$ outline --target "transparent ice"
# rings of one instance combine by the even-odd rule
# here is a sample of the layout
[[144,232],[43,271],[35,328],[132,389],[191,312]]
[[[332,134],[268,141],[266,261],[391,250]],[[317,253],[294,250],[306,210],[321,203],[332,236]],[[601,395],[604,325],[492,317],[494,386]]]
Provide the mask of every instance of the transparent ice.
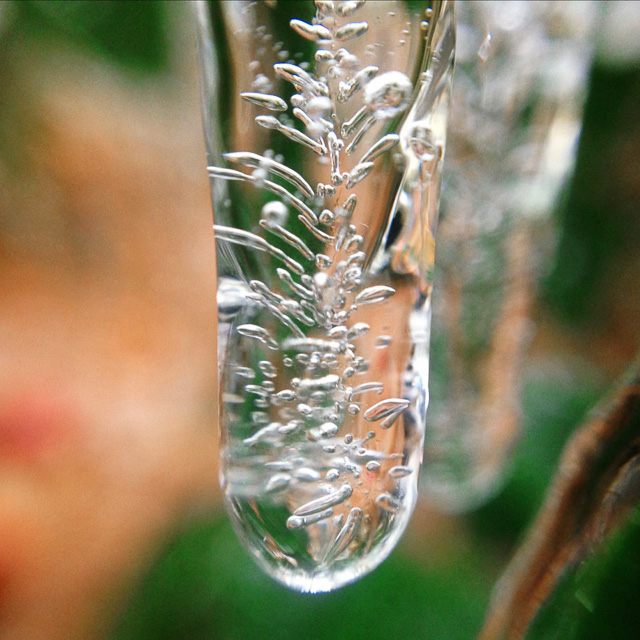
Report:
[[221,479],[229,514],[240,537],[261,566],[278,581],[303,592],[324,592],[350,582],[373,569],[390,553],[405,528],[415,504],[427,402],[428,354],[434,238],[454,47],[453,11],[450,2],[385,2],[373,1],[259,2],[235,1],[197,4],[205,124],[215,215],[218,273],[221,451]]

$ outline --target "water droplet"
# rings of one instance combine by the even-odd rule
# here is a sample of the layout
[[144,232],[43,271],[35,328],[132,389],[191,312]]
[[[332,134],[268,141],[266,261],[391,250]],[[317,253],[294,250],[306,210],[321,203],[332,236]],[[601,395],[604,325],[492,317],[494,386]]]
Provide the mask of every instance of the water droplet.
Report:
[[279,120],[274,116],[267,116],[261,115],[263,116],[256,116],[255,119],[256,123],[265,128],[270,129],[278,130],[282,126]]
[[379,462],[375,461],[369,461],[366,465],[366,470],[372,472],[376,472],[380,470],[381,465]]
[[331,179],[332,185],[337,186],[341,185],[343,181],[343,177],[339,165],[340,152],[343,147],[344,143],[337,137],[333,131],[330,131],[327,137],[329,145],[329,153],[331,164]]
[[312,138],[292,127],[282,124],[278,119],[273,116],[256,116],[255,120],[257,124],[266,128],[276,130],[295,142],[297,142],[309,148],[319,155],[327,155],[327,150],[324,144],[321,140],[316,140]]
[[380,349],[385,348],[389,346],[392,340],[391,336],[385,335],[381,335],[383,336],[378,337],[375,342],[375,347]]
[[269,469],[280,471],[289,471],[293,470],[294,466],[293,462],[290,460],[278,460],[276,461],[272,461],[265,463],[265,467]]

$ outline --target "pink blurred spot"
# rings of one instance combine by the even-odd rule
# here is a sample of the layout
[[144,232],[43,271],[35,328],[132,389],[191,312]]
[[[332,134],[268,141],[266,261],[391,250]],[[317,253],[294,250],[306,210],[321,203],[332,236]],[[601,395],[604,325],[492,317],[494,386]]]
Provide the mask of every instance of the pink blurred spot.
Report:
[[77,421],[76,411],[69,399],[58,393],[47,390],[30,389],[22,391],[0,401],[0,456],[27,458],[36,457],[68,441],[70,435],[74,432]]

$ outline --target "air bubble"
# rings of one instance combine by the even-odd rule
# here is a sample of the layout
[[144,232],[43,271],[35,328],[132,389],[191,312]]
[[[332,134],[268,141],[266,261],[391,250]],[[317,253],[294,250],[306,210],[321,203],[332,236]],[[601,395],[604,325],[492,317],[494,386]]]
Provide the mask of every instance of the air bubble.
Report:
[[321,436],[324,438],[331,438],[335,436],[338,431],[338,427],[335,423],[328,422],[321,425],[320,430]]
[[335,33],[335,39],[341,42],[350,40],[361,36],[368,31],[368,23],[363,21],[364,22],[357,22],[349,23],[337,29]]
[[290,26],[300,35],[305,39],[313,41],[331,40],[331,33],[327,28],[320,24],[312,25],[300,20],[292,19],[290,22]]
[[273,493],[282,490],[287,487],[290,482],[292,478],[289,474],[281,473],[283,474],[276,474],[271,477],[267,483],[265,487],[265,493]]
[[398,71],[389,71],[373,79],[366,85],[364,102],[367,108],[377,119],[388,120],[403,112],[408,106],[413,88],[412,83],[406,75]]
[[318,269],[326,269],[331,266],[332,261],[330,257],[326,255],[322,254],[317,254],[315,259],[316,265]]
[[297,394],[292,390],[286,389],[277,393],[276,396],[278,399],[284,402],[292,402],[296,400]]
[[249,367],[237,366],[235,370],[236,375],[247,379],[251,379],[255,378],[255,371]]
[[271,378],[275,378],[277,375],[277,371],[275,367],[271,362],[267,361],[262,361],[257,364],[259,368],[266,377]]
[[388,474],[391,478],[395,479],[399,479],[407,476],[412,473],[412,469],[406,466],[395,466],[389,470]]
[[239,94],[243,99],[253,104],[264,107],[271,110],[281,112],[287,110],[287,104],[283,99],[277,96],[268,94],[252,92],[244,92]]
[[431,162],[438,158],[439,152],[438,146],[433,139],[433,132],[429,127],[421,123],[414,124],[409,133],[409,146],[418,159],[423,162]]
[[388,512],[393,513],[399,510],[400,506],[399,502],[389,494],[382,494],[376,498],[376,503],[381,510]]
[[356,296],[355,301],[359,306],[370,304],[372,304],[383,301],[390,297],[395,293],[395,289],[382,285],[365,288],[363,291]]

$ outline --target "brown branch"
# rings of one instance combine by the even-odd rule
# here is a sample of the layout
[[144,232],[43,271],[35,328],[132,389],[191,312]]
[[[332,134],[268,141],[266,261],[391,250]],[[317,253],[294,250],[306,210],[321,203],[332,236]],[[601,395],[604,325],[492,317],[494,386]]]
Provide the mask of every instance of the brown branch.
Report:
[[485,623],[478,640],[516,640],[524,637],[541,604],[550,596],[563,573],[582,560],[592,548],[603,540],[640,497],[640,358],[638,358],[611,398],[597,408],[571,438],[565,448],[551,488],[527,538],[496,587]]

